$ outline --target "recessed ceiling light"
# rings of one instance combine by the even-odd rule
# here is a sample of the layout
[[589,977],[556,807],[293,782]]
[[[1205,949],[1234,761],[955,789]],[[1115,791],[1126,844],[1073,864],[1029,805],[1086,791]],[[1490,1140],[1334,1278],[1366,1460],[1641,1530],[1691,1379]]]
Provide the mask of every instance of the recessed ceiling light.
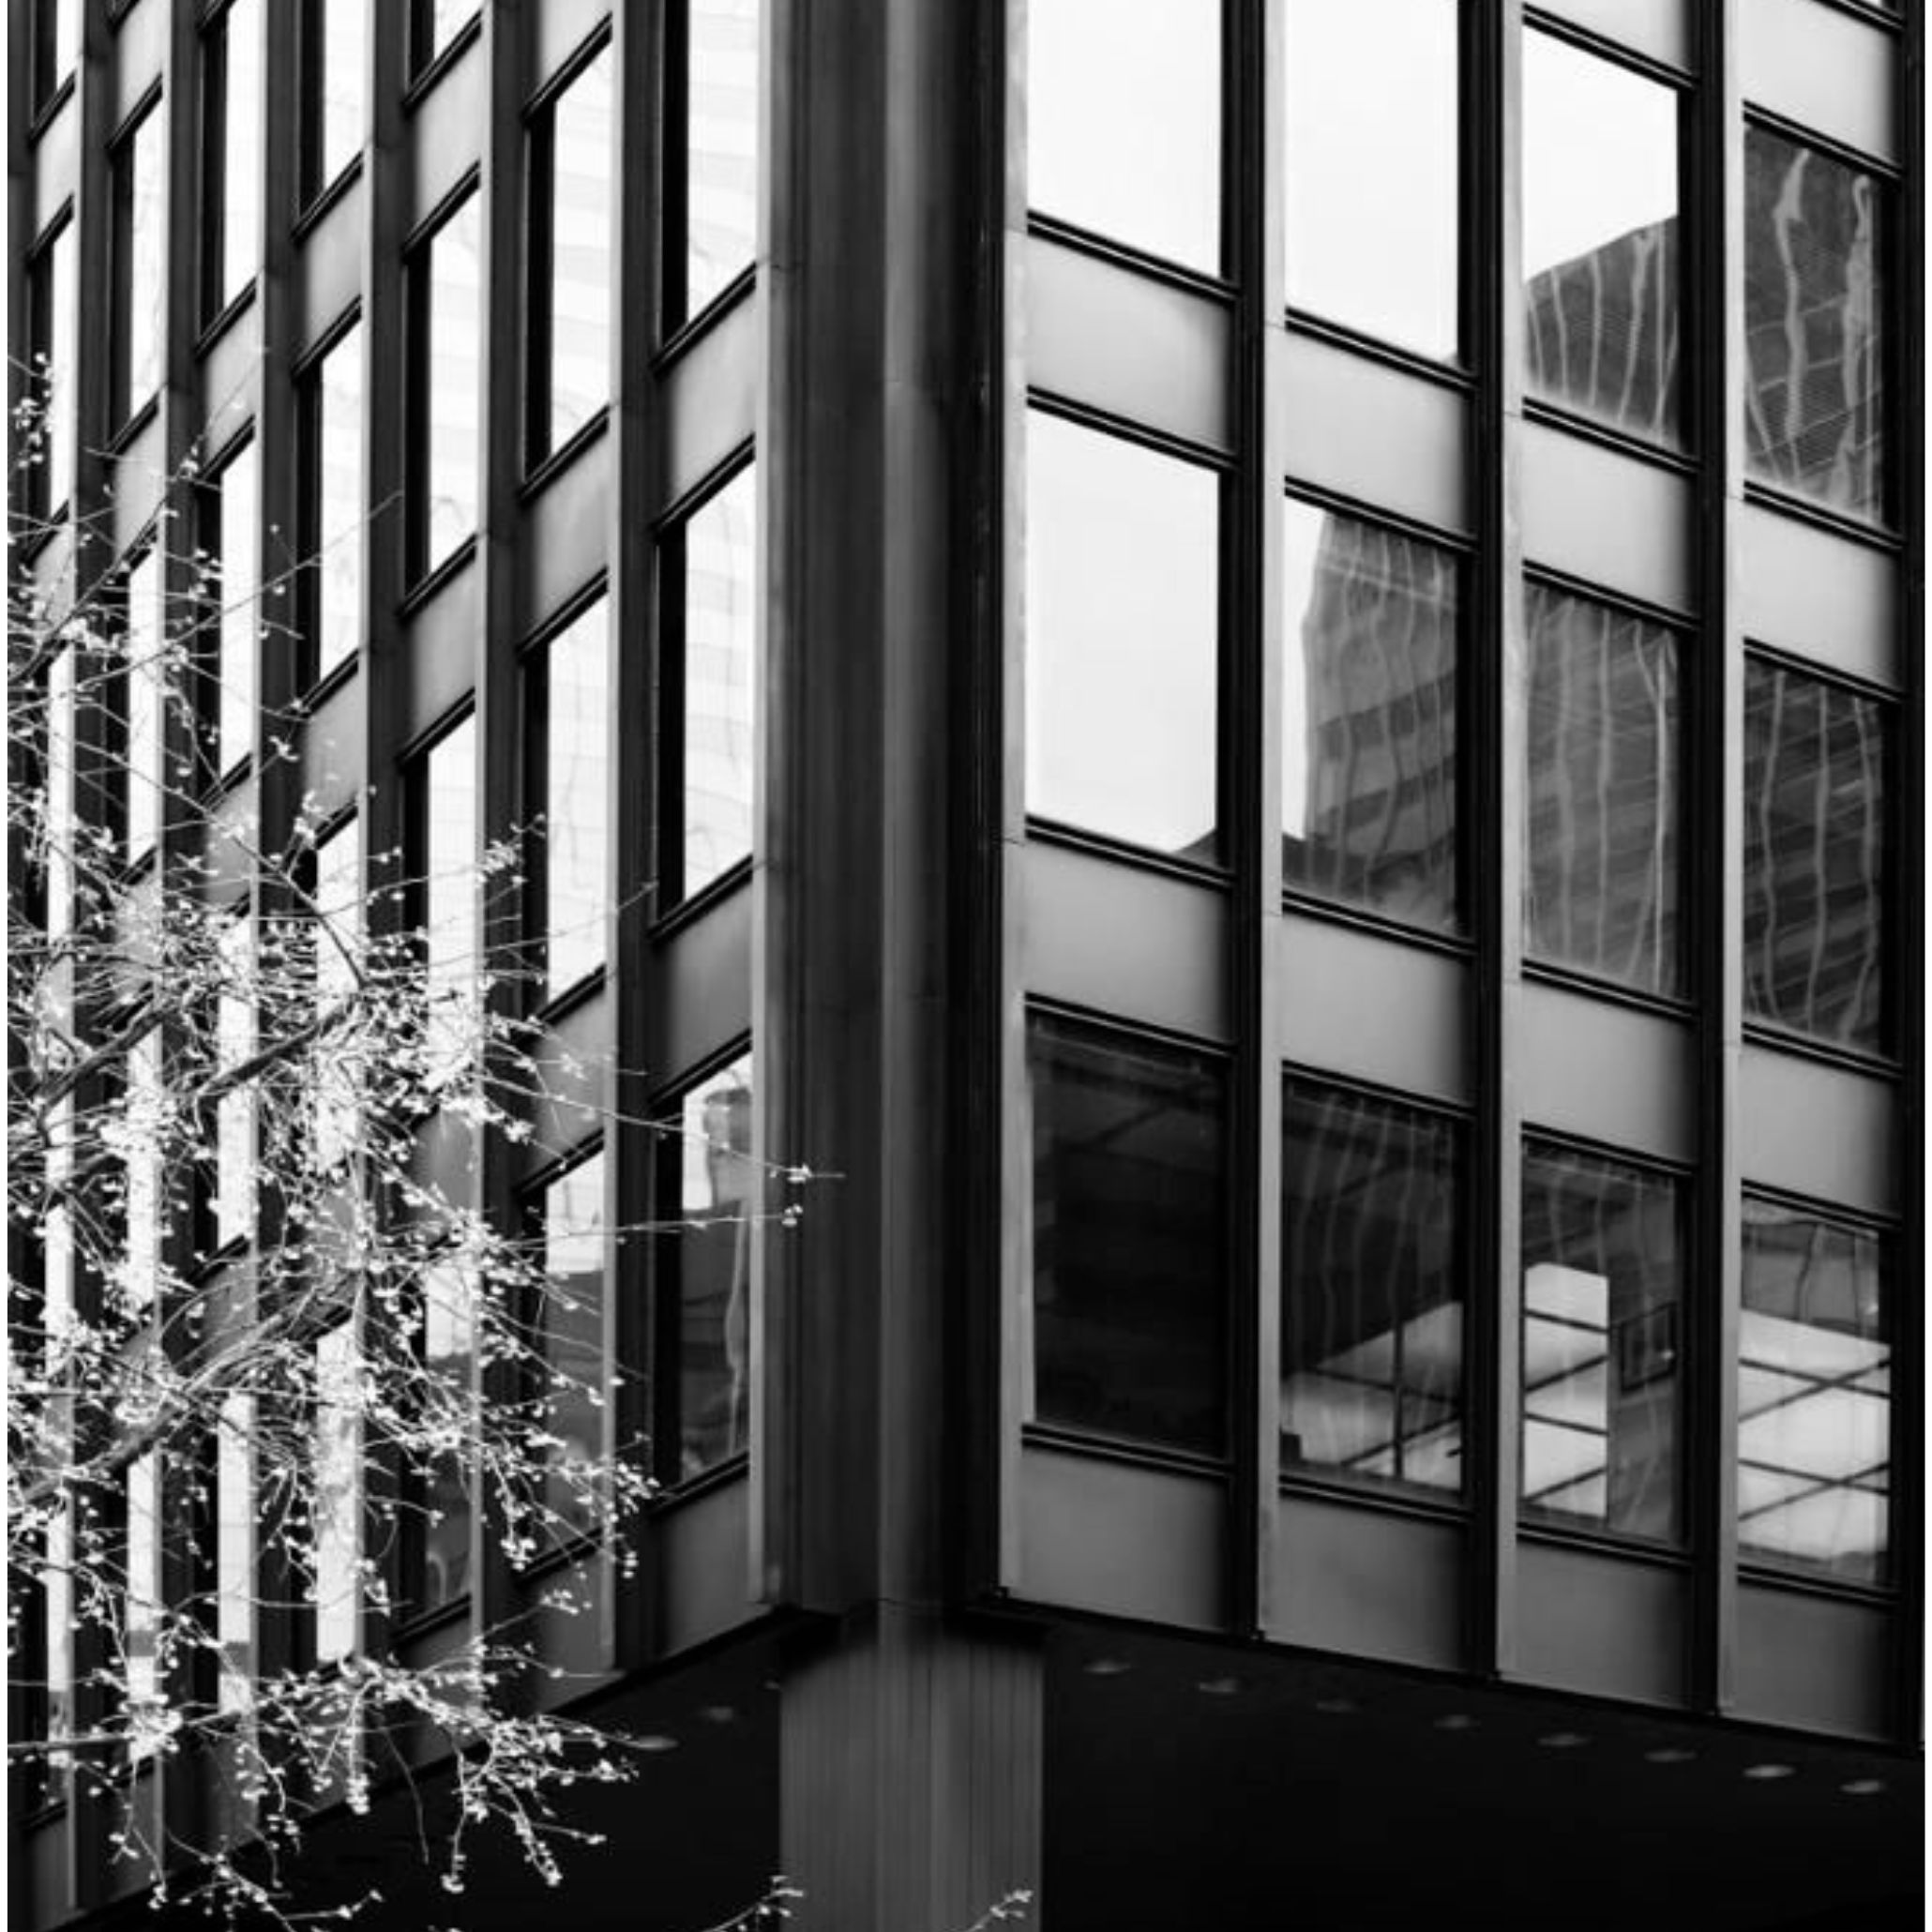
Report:
[[1886,1789],[1885,1780],[1878,1778],[1861,1778],[1843,1783],[1839,1789],[1848,1795],[1864,1796],[1879,1794]]
[[1242,1688],[1241,1679],[1231,1676],[1223,1676],[1200,1681],[1197,1684],[1198,1691],[1212,1696],[1230,1696],[1238,1694]]
[[1789,1777],[1795,1774],[1795,1767],[1788,1764],[1775,1762],[1762,1762],[1746,1767],[1743,1774],[1746,1778],[1760,1781],[1772,1781]]
[[1590,1741],[1588,1735],[1572,1731],[1556,1731],[1540,1736],[1536,1742],[1543,1747],[1556,1749],[1568,1749],[1586,1745]]
[[1463,1713],[1448,1713],[1434,1720],[1434,1728],[1449,1731],[1459,1731],[1476,1728],[1477,1720],[1472,1716]]
[[1340,1696],[1316,1699],[1313,1707],[1316,1711],[1333,1714],[1350,1714],[1355,1713],[1357,1706],[1353,1700]]
[[1100,1677],[1110,1677],[1127,1673],[1133,1668],[1126,1660],[1109,1656],[1101,1656],[1092,1660],[1083,1667],[1085,1673]]
[[1646,1761],[1657,1764],[1675,1764],[1693,1760],[1698,1756],[1694,1750],[1682,1747],[1658,1747],[1644,1753]]

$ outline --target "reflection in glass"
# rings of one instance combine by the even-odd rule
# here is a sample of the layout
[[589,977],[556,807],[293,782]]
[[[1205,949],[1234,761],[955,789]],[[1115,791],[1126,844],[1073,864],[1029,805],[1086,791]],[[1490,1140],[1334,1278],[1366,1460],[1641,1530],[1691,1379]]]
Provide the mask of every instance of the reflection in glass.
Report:
[[256,445],[249,443],[223,466],[216,484],[218,521],[212,586],[219,612],[214,626],[217,656],[217,765],[223,775],[250,755],[254,724],[259,581],[259,491]]
[[1283,1461],[1456,1492],[1462,1488],[1462,1308],[1457,1249],[1458,1136],[1446,1119],[1298,1079],[1288,1084],[1283,1149],[1282,1446]]
[[130,1046],[127,1058],[124,1117],[128,1151],[125,1158],[123,1207],[126,1254],[119,1283],[128,1313],[140,1314],[152,1308],[159,1290],[165,1226],[164,1179],[160,1151],[170,1103],[164,1070],[162,1034],[158,1026],[149,1026]]
[[323,677],[357,653],[362,630],[362,448],[363,353],[360,328],[352,328],[330,349],[307,382],[304,399],[303,540],[301,551],[309,613],[308,627],[316,678]]
[[1035,411],[1027,426],[1027,802],[1030,812],[1158,850],[1213,860],[1218,849],[1217,763],[1219,489],[1212,472]]
[[1522,1500],[1526,1512],[1663,1539],[1679,1533],[1678,1457],[1682,1201],[1679,1184],[1595,1155],[1531,1143],[1524,1155],[1522,1211]]
[[166,153],[164,111],[158,101],[144,113],[133,131],[122,139],[113,152],[113,172],[115,298],[113,419],[117,425],[135,414],[158,389],[162,377],[168,279],[165,271]]
[[597,1153],[551,1182],[542,1192],[541,1209],[546,1284],[542,1314],[544,1384],[537,1426],[557,1442],[547,1450],[546,1505],[566,1523],[585,1528],[594,1518],[594,1493],[587,1478],[603,1453],[603,1406],[604,1161]]
[[[325,1016],[348,998],[355,987],[363,933],[360,820],[352,818],[340,823],[316,845],[313,898],[318,930],[314,933],[317,1011]],[[315,1158],[325,1171],[346,1158],[355,1145],[361,1093],[362,1064],[355,1054],[322,1054],[310,1062],[315,1085],[309,1094]]]
[[1679,113],[1676,90],[1532,30],[1524,35],[1523,141],[1526,393],[1635,436],[1668,445],[1680,443],[1680,235]]
[[152,1754],[159,1741],[160,1668],[158,1646],[162,1600],[160,1464],[157,1451],[148,1450],[128,1465],[125,1480],[126,1526],[125,1677],[131,1758],[139,1760]]
[[418,73],[450,44],[478,10],[477,0],[412,0],[412,68]]
[[609,402],[611,372],[609,270],[611,247],[612,189],[611,51],[608,44],[531,123],[531,349],[528,457],[533,463],[561,445]]
[[1744,783],[1744,992],[1747,1014],[1840,1044],[1879,1052],[1886,1047],[1888,714],[1878,701],[1753,657],[1746,669]]
[[262,119],[262,0],[231,0],[204,38],[204,180],[219,188],[203,196],[206,313],[218,316],[253,279],[261,239]]
[[32,0],[34,42],[33,98],[36,109],[45,105],[74,68],[80,48],[82,0]]
[[[51,1388],[61,1390],[69,1384],[69,1371],[60,1365],[72,1340],[75,1313],[75,1246],[72,1221],[63,1195],[73,1168],[74,1103],[69,1093],[48,1104],[44,1161],[50,1205],[40,1223],[42,1317],[46,1343],[42,1360]],[[45,1623],[46,1735],[63,1736],[71,1727],[74,1538],[68,1503],[60,1500],[49,1506],[42,1578]],[[51,1446],[70,1453],[73,1436],[70,1404],[56,1401],[49,1406]]]
[[540,767],[532,774],[531,794],[542,810],[541,842],[536,853],[542,888],[541,917],[547,994],[553,998],[604,963],[609,845],[607,607],[599,598],[548,644],[533,677],[541,680],[537,699],[543,732],[531,749]]
[[466,717],[430,748],[418,770],[417,827],[428,1010],[426,1054],[434,1078],[449,1078],[471,1058],[476,1042],[478,974],[478,840],[474,717]]
[[1455,558],[1433,546],[1290,499],[1284,515],[1286,609],[1283,637],[1283,864],[1285,883],[1440,930],[1457,927],[1457,757],[1458,568]]
[[220,1663],[219,1707],[226,1713],[247,1709],[251,1700],[255,1651],[255,1492],[253,1457],[254,1404],[252,1396],[238,1390],[220,1402],[217,1430],[216,1623]]
[[682,265],[683,304],[672,303],[667,327],[702,311],[720,292],[753,263],[757,245],[759,0],[684,0],[687,46],[683,262],[671,264],[672,280]]
[[164,814],[166,696],[168,686],[162,552],[152,545],[128,570],[126,590],[126,705],[127,753],[125,774],[127,854],[130,864],[138,864],[152,851],[159,838]]
[[657,1243],[656,1314],[659,1360],[675,1365],[675,1374],[659,1377],[659,1473],[672,1481],[693,1476],[747,1448],[749,1414],[749,1279],[752,1223],[762,1195],[752,1154],[752,1063],[748,1054],[684,1094],[668,1130],[660,1135],[657,1218],[668,1226]]
[[302,96],[305,123],[304,198],[319,195],[361,151],[364,117],[364,0],[309,0],[304,22]]
[[[216,1102],[216,1171],[211,1204],[218,1248],[252,1234],[254,1215],[254,1095],[252,1086],[243,1083],[222,1094]],[[220,989],[218,995],[216,1045],[219,1070],[225,1073],[245,1065],[256,1049],[252,989],[255,980],[252,930],[245,908],[223,928],[219,943]]]
[[[467,1449],[460,1447],[431,1458],[423,1500],[420,1599],[411,1607],[427,1614],[462,1596],[468,1588],[472,1516]],[[429,1376],[442,1385],[443,1399],[467,1417],[471,1405],[475,1359],[475,1284],[467,1271],[457,1264],[443,1261],[427,1270],[422,1289],[424,1365]]]
[[1739,1336],[1739,1545],[1750,1556],[1801,1564],[1862,1580],[1879,1580],[1889,1542],[1890,1356],[1886,1245],[1878,1235],[1757,1200],[1743,1202],[1743,1297]]
[[480,365],[482,326],[481,198],[474,193],[439,228],[411,265],[415,328],[411,374],[417,387],[415,473],[412,499],[415,573],[426,576],[474,535],[477,519],[480,446]]
[[1885,514],[1884,378],[1889,205],[1884,188],[1875,177],[1752,124],[1745,128],[1745,454],[1750,475],[1854,516],[1877,520]]
[[351,1324],[343,1322],[325,1333],[314,1345],[315,1405],[313,1449],[312,1599],[315,1612],[314,1653],[319,1664],[339,1660],[356,1649],[362,1543],[360,1470],[362,1448],[360,1357]]
[[45,929],[52,940],[68,932],[74,913],[76,810],[75,649],[62,649],[49,666],[47,692],[46,813],[44,893],[43,907]]
[[751,853],[754,806],[756,578],[756,472],[748,466],[687,519],[672,537],[667,580],[673,601],[671,624],[680,642],[667,669],[674,687],[676,740],[665,763],[666,794],[661,802],[660,853],[665,902],[692,895]]
[[1166,259],[1214,274],[1221,268],[1221,0],[1029,0],[1025,115],[1029,204],[1034,210]]
[[1225,1446],[1227,1247],[1226,1085],[1219,1064],[1202,1055],[1144,1045],[1035,1015],[1028,1031],[1034,1156],[1033,1401],[1035,1420],[1079,1430],[1212,1453]]
[[29,265],[27,323],[32,366],[37,374],[40,415],[23,442],[24,473],[20,475],[29,517],[51,520],[67,502],[72,488],[74,447],[74,360],[78,344],[75,332],[75,228],[68,220],[38,249]]
[[[1454,360],[1459,349],[1459,0],[1291,0],[1284,30],[1287,68],[1287,303],[1434,358]],[[1375,111],[1362,112],[1364,91],[1373,87]]]
[[1527,949],[1542,960],[1667,996],[1681,990],[1677,645],[1671,633],[1649,621],[1536,584],[1527,586],[1529,788]]

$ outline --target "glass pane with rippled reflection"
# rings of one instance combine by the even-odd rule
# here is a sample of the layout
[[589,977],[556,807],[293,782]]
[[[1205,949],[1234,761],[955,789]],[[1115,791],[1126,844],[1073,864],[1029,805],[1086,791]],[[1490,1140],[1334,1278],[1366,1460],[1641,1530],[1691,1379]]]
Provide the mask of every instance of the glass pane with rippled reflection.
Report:
[[1679,98],[1675,90],[1532,30],[1523,38],[1523,253],[1525,282],[1525,384],[1527,394],[1648,442],[1680,443],[1680,262]]

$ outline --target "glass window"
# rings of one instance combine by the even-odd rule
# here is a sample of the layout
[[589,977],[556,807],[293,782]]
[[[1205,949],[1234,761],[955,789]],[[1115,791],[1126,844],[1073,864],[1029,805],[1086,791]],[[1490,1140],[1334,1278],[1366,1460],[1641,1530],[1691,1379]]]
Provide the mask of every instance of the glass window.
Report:
[[214,539],[207,579],[216,608],[214,624],[203,626],[213,644],[215,762],[218,772],[225,775],[251,756],[257,685],[256,652],[259,625],[259,484],[256,445],[249,443],[224,464],[213,481]]
[[75,787],[76,768],[74,650],[63,648],[48,668],[44,914],[49,940],[58,939],[69,930],[73,919],[75,877]]
[[1541,960],[1664,996],[1681,992],[1677,642],[1671,633],[1655,624],[1536,583],[1527,587],[1528,703],[1528,951]]
[[[255,1177],[255,1121],[253,1087],[243,1083],[222,1094],[216,1102],[215,1174],[211,1200],[217,1247],[249,1237],[253,1230]],[[217,998],[216,1040],[218,1071],[224,1074],[245,1065],[256,1049],[254,1024],[254,958],[252,930],[244,907],[222,930],[219,948],[220,983]]]
[[146,404],[160,385],[163,370],[167,287],[165,247],[166,179],[165,113],[157,100],[115,144],[112,160],[114,288],[111,419],[118,427]]
[[555,1441],[548,1448],[547,1504],[561,1527],[587,1528],[595,1519],[595,1467],[603,1456],[605,1400],[603,1326],[605,1168],[601,1154],[592,1154],[545,1186],[540,1204],[545,1281],[541,1325],[544,1377],[538,1426]]
[[164,817],[164,739],[169,676],[166,660],[169,642],[163,584],[165,563],[158,549],[151,545],[128,569],[126,587],[126,704],[127,754],[125,774],[127,853],[130,864],[140,864],[158,842]]
[[659,830],[660,911],[701,889],[751,854],[755,804],[756,472],[748,466],[672,532],[667,543],[664,680],[660,702],[666,722]]
[[1218,850],[1219,485],[1213,472],[1034,411],[1027,428],[1027,804],[1034,814],[1169,853],[1212,861]]
[[[49,1206],[41,1220],[43,1359],[51,1388],[61,1389],[70,1382],[64,1357],[72,1339],[76,1311],[74,1225],[63,1194],[71,1175],[74,1129],[72,1098],[65,1095],[48,1108],[45,1163]],[[69,1508],[64,1499],[53,1504],[48,1517],[42,1579],[45,1623],[46,1733],[50,1738],[67,1734],[72,1720],[74,1578],[75,1546]],[[56,1441],[70,1447],[73,1438],[70,1408],[64,1402],[53,1407],[50,1420]]]
[[1679,97],[1674,89],[1533,30],[1523,36],[1523,261],[1525,279],[1526,393],[1628,434],[1668,445],[1681,443]]
[[124,1200],[126,1254],[119,1285],[128,1312],[138,1315],[152,1310],[160,1288],[165,1204],[163,1162],[170,1110],[159,1027],[150,1026],[130,1045],[127,1060],[122,1127],[126,1137]]
[[1454,930],[1459,924],[1457,743],[1459,570],[1457,559],[1434,546],[1291,499],[1284,511],[1286,615],[1283,635],[1283,865],[1285,884],[1436,929]]
[[528,385],[528,460],[534,466],[608,405],[611,382],[611,265],[612,240],[612,51],[608,43],[530,123],[530,320]]
[[351,327],[307,375],[301,399],[302,472],[300,561],[304,576],[305,628],[314,677],[323,678],[358,653],[363,625],[363,516],[362,466],[363,349],[360,327]]
[[[461,1598],[468,1591],[473,1512],[467,1447],[432,1455],[423,1474],[419,1598],[411,1607],[420,1614],[429,1614]],[[455,1262],[442,1261],[429,1266],[422,1280],[423,1359],[428,1378],[441,1388],[442,1414],[462,1417],[460,1438],[466,1444],[471,1435],[476,1351],[475,1284],[472,1273]]]
[[[353,994],[362,945],[363,923],[360,823],[354,818],[342,822],[317,844],[314,860],[315,973],[317,1007],[325,1015]],[[325,1170],[346,1159],[355,1145],[364,1068],[357,1053],[330,1052],[325,1049],[308,1059],[316,1162]]]
[[33,0],[34,46],[33,92],[36,108],[46,104],[72,72],[80,51],[82,0]]
[[477,0],[412,0],[411,25],[411,70],[419,73],[454,41],[478,11]]
[[1879,701],[1754,657],[1746,666],[1744,780],[1744,997],[1747,1015],[1849,1047],[1881,1052],[1887,1045],[1889,714]]
[[217,1432],[217,1634],[220,1653],[219,1708],[224,1711],[245,1710],[251,1701],[255,1650],[254,1617],[256,1595],[254,1532],[255,1510],[253,1454],[254,1403],[250,1395],[236,1391],[221,1401]]
[[1282,1457],[1290,1463],[1458,1493],[1462,1487],[1463,1316],[1458,1248],[1458,1133],[1451,1121],[1297,1078],[1287,1086],[1283,1157]]
[[230,0],[204,37],[203,136],[204,309],[209,318],[218,315],[253,282],[261,242],[263,147],[262,133],[262,0]]
[[1681,1184],[1600,1156],[1532,1142],[1524,1150],[1522,1206],[1522,1502],[1527,1514],[1666,1540],[1679,1534],[1680,1321],[1683,1204]]
[[1228,1238],[1225,1074],[1218,1063],[1203,1054],[1149,1045],[1035,1014],[1028,1031],[1034,1156],[1033,1413],[1041,1423],[1212,1454],[1225,1447]]
[[365,0],[307,0],[303,19],[303,62],[302,83],[303,140],[302,192],[305,202],[318,196],[360,153],[365,132]]
[[1739,1545],[1748,1558],[1798,1564],[1862,1581],[1883,1576],[1889,1529],[1890,1382],[1890,1269],[1887,1245],[1876,1234],[1763,1200],[1743,1202],[1743,1297],[1739,1335]]
[[1885,390],[1885,314],[1893,298],[1888,272],[1890,206],[1885,189],[1874,176],[1752,125],[1745,138],[1745,419],[1747,469],[1752,477],[1850,515],[1876,520],[1886,514]]
[[659,1474],[670,1482],[696,1475],[749,1446],[749,1294],[752,1220],[763,1197],[752,1154],[752,1061],[748,1054],[688,1090],[660,1135],[657,1219],[665,1230],[657,1243],[657,1333]]
[[314,1652],[319,1663],[339,1660],[357,1649],[362,1542],[360,1472],[362,1450],[360,1355],[352,1324],[344,1321],[325,1333],[314,1345],[315,1401],[313,1449],[313,1556]]
[[[1287,99],[1287,303],[1431,357],[1453,361],[1460,348],[1458,249],[1460,196],[1459,0],[1292,0],[1286,21]],[[1363,112],[1363,101],[1372,89],[1374,111]]]
[[162,1613],[160,1466],[157,1452],[150,1450],[131,1461],[125,1477],[126,1527],[125,1681],[132,1758],[138,1760],[151,1755],[159,1742],[162,1697],[159,1651]]
[[412,430],[411,523],[412,576],[428,575],[472,537],[477,524],[480,446],[480,363],[482,343],[481,198],[473,192],[436,230],[410,262]]
[[1027,7],[1026,130],[1029,204],[1034,210],[1159,257],[1215,274],[1221,268],[1222,0],[1029,0]]
[[532,843],[534,898],[547,995],[552,999],[604,964],[610,853],[608,607],[600,597],[547,644],[530,669],[530,800],[541,818],[539,837]]
[[29,518],[51,521],[64,507],[72,491],[74,454],[75,261],[74,226],[66,219],[36,250],[28,268],[27,325],[32,370],[37,379],[32,394],[40,411],[23,440],[25,504]]
[[432,1079],[448,1079],[475,1060],[479,1046],[478,842],[475,722],[467,717],[431,747],[415,767],[412,791],[412,847],[427,996],[425,1056]]
[[672,134],[673,154],[682,145],[682,181],[674,158],[666,172],[672,177],[665,269],[665,326],[668,331],[702,309],[754,263],[757,244],[759,151],[759,0],[686,0],[672,17],[682,27],[683,128]]

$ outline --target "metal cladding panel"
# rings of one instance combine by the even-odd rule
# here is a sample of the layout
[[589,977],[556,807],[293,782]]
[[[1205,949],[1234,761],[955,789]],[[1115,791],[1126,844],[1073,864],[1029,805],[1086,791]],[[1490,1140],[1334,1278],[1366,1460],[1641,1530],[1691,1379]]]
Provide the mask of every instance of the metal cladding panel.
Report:
[[80,116],[78,87],[68,93],[55,113],[43,126],[33,146],[33,217],[36,235],[41,234],[75,192]]
[[1891,1733],[1889,1672],[1894,1613],[1876,1605],[1839,1600],[1746,1582],[1738,1591],[1737,1716],[1844,1734],[1879,1738]]
[[1653,1704],[1681,1704],[1687,1696],[1689,1577],[1676,1568],[1604,1553],[1524,1542],[1518,1551],[1517,1625],[1519,1649],[1515,1675],[1523,1681],[1579,1693]]
[[125,9],[113,28],[112,67],[114,76],[114,124],[117,130],[150,88],[161,81],[167,58],[173,9],[168,0],[146,0]]
[[609,497],[613,445],[606,432],[580,447],[561,469],[550,475],[524,506],[520,555],[527,564],[518,574],[519,628],[528,634],[547,622],[596,575],[606,562]]
[[474,688],[480,581],[474,550],[466,562],[437,584],[432,594],[412,610],[400,641],[408,711],[404,742],[421,735],[452,711]]
[[1526,984],[1520,1010],[1524,1119],[1533,1125],[1557,1129],[1671,1161],[1689,1161],[1695,1153],[1694,1084],[1695,1033],[1689,1022],[1647,1013],[1555,987]]
[[116,551],[125,551],[142,537],[162,506],[168,473],[164,450],[162,411],[151,411],[136,435],[112,459],[113,536]]
[[749,1561],[748,1481],[741,1474],[701,1494],[673,1502],[654,1518],[651,1533],[657,1555],[649,1569],[657,1595],[656,1611],[660,1651],[672,1654],[721,1635],[759,1614],[752,1598]]
[[1026,958],[1025,983],[1033,992],[1212,1039],[1226,1038],[1226,895],[1212,887],[1035,841],[1026,848],[1021,917]]
[[1900,154],[1894,65],[1895,36],[1819,0],[1750,0],[1740,8],[1743,92],[1748,100],[1880,159],[1896,162]]
[[1784,649],[1832,669],[1894,689],[1899,685],[1898,624],[1899,572],[1894,558],[1879,550],[1756,504],[1743,510],[1738,584],[1743,631],[1748,640]]
[[1690,72],[1696,65],[1696,51],[1689,15],[1689,0],[1542,0],[1542,10],[1677,69]]
[[657,986],[658,1004],[648,1065],[654,1076],[673,1077],[744,1034],[751,1025],[750,943],[751,899],[747,877],[721,898],[710,903],[662,943]]
[[575,1148],[608,1120],[615,1096],[611,1072],[611,1002],[608,983],[595,995],[578,1000],[561,1019],[550,1024],[536,1051],[541,1064],[543,1096],[534,1107],[534,1132],[521,1152],[525,1168],[539,1168],[561,1151]]
[[1461,959],[1398,941],[1311,918],[1291,916],[1281,921],[1279,959],[1284,1057],[1291,1064],[1463,1103],[1472,1094],[1464,1009],[1470,968]]
[[324,822],[358,801],[363,777],[365,734],[364,696],[361,678],[352,673],[334,685],[300,738],[302,784],[306,793],[313,799],[315,816]]
[[1024,264],[1028,372],[1033,386],[1219,450],[1230,447],[1228,410],[1231,316],[1224,303],[1042,237],[1031,237]]
[[1229,1501],[1225,1485],[1210,1477],[1088,1457],[1029,1443],[1020,1456],[1021,1553],[1016,1593],[1030,1599],[1194,1628],[1215,1629],[1224,1623]]
[[302,237],[296,255],[299,319],[296,354],[297,357],[330,331],[357,298],[361,286],[366,183],[360,176],[350,182]]
[[1457,389],[1338,346],[1291,331],[1286,335],[1276,377],[1283,399],[1289,475],[1366,504],[1380,506],[1446,530],[1464,531],[1470,524],[1466,451],[1470,404]]
[[759,327],[755,302],[741,298],[680,354],[663,378],[664,503],[675,503],[750,439],[756,426],[761,366]]
[[1442,1669],[1464,1668],[1467,1530],[1459,1523],[1400,1516],[1314,1498],[1287,1496],[1278,1499],[1271,1551],[1273,1565],[1271,1638],[1298,1645]]
[[1602,445],[1547,424],[1533,421],[1524,425],[1522,507],[1525,560],[1668,609],[1685,611],[1693,606],[1689,538],[1693,501],[1690,480],[1660,465]]
[[262,341],[262,303],[258,293],[240,311],[233,315],[218,339],[211,344],[202,363],[202,386],[206,424],[202,448],[211,455],[258,415],[264,357]]
[[1743,1055],[1739,1126],[1742,1178],[1867,1212],[1891,1215],[1898,1208],[1898,1097],[1891,1081],[1762,1046],[1748,1045]]
[[486,123],[484,39],[478,35],[415,102],[410,124],[413,191],[406,219],[409,227],[428,218],[479,160],[481,133]]

